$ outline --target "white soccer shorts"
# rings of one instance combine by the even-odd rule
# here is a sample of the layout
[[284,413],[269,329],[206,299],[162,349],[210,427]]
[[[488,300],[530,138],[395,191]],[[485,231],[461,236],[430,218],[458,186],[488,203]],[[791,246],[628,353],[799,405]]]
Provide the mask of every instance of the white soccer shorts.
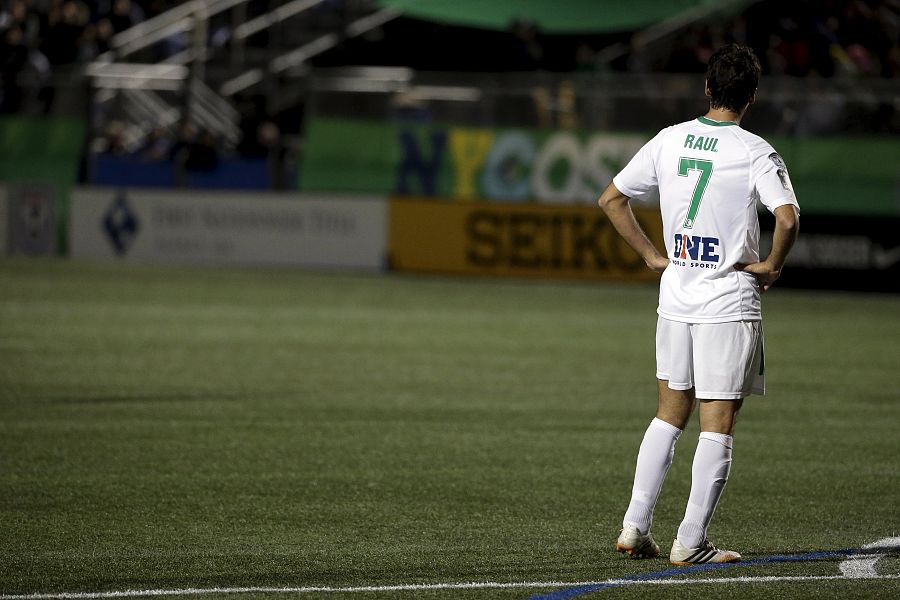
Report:
[[751,394],[765,395],[763,333],[761,321],[745,321],[691,324],[673,321],[658,317],[656,338],[657,378],[668,381],[668,387],[675,390],[686,390],[694,387],[697,399],[741,399]]

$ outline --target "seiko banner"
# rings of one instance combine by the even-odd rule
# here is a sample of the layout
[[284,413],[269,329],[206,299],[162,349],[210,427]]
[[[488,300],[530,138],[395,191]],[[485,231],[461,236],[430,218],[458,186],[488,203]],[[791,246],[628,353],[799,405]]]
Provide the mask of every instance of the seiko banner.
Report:
[[[390,201],[390,257],[392,269],[402,271],[584,279],[655,280],[659,277],[647,268],[642,260],[619,237],[599,207],[498,204],[405,199],[395,198]],[[634,208],[636,216],[656,245],[662,249],[661,224],[658,210]]]
[[[888,217],[804,215],[801,211],[799,237],[789,256],[784,270],[776,286],[863,291],[900,292],[900,217]],[[768,253],[774,221],[771,215],[764,213],[761,217],[763,256]]]
[[72,257],[152,263],[176,263],[292,266],[381,270],[385,265],[386,200],[382,197],[329,197],[325,196],[198,192],[193,190],[160,191],[88,188],[75,191],[72,198],[70,244]]

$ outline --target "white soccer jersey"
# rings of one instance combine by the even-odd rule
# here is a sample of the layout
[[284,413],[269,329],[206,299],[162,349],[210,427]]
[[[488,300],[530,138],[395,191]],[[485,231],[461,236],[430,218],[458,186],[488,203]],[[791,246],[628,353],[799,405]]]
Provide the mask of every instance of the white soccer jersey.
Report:
[[759,262],[759,227],[756,208],[757,199],[771,211],[785,204],[797,204],[785,164],[769,143],[730,121],[722,122],[700,118],[663,129],[639,151],[613,181],[617,189],[627,196],[639,199],[655,188],[659,191],[665,243],[670,265],[664,272],[660,284],[659,316],[671,320],[692,323],[709,323],[761,319],[759,288],[753,275],[734,270],[735,263]]

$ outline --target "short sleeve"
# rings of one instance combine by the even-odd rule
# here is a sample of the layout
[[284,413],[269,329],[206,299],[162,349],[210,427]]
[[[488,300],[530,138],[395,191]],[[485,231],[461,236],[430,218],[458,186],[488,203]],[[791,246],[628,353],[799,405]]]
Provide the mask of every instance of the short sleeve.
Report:
[[758,148],[753,161],[753,172],[754,190],[760,201],[770,212],[783,205],[791,204],[799,208],[785,162],[779,154],[767,144],[763,147]]
[[666,130],[664,129],[642,147],[621,172],[614,177],[613,182],[616,188],[626,196],[639,199],[658,189],[658,180],[655,162],[656,150]]

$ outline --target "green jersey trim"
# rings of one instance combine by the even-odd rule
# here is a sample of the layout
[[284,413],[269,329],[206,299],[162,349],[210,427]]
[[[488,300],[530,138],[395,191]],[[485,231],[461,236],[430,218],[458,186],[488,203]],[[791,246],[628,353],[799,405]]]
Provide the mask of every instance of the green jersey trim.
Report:
[[705,124],[715,126],[730,126],[739,125],[734,121],[718,121],[701,116],[696,119]]

